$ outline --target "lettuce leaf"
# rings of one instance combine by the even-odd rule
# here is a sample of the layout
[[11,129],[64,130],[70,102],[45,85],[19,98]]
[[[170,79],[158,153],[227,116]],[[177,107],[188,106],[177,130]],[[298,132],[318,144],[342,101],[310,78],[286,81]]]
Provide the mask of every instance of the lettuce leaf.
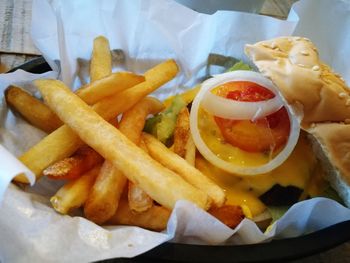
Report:
[[235,63],[233,66],[226,70],[226,72],[229,72],[239,70],[246,70],[251,71],[254,69],[247,64],[242,61],[238,61],[240,62]]

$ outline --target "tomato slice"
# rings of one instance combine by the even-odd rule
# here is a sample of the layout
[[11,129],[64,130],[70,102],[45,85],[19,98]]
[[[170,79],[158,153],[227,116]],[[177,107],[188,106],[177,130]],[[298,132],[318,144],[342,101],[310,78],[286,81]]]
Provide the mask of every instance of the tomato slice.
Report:
[[[271,152],[279,148],[287,142],[290,130],[290,123],[287,111],[283,106],[280,110],[268,116],[254,121],[248,120],[236,120],[226,119],[215,116],[213,116],[226,142],[245,151],[252,152]],[[238,81],[236,82],[228,82],[218,87],[217,94],[233,100],[252,102],[268,100],[275,96],[271,91],[255,83],[243,81]]]

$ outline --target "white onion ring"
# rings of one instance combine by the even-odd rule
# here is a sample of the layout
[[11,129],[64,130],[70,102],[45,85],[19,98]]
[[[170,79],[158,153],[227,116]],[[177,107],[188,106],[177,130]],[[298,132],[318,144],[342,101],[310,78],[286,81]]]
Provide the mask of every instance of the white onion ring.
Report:
[[[215,116],[227,119],[242,120],[255,120],[269,115],[279,110],[284,105],[280,97],[276,95],[277,91],[272,82],[262,76],[258,73],[250,71],[234,71],[222,74],[221,74],[219,78],[213,78],[203,83],[201,89],[206,91],[201,102],[201,106],[210,113]],[[251,102],[236,101],[218,96],[209,91],[214,88],[229,81],[247,81],[247,78],[251,79],[250,82],[253,82],[262,86],[273,92],[276,96],[273,98],[265,101]]]
[[[275,96],[275,97],[265,101],[252,102],[238,101],[233,100],[218,96],[214,94],[209,91],[207,91],[203,98],[201,105],[207,111],[213,115],[219,117],[227,119],[242,120],[255,120],[269,115],[279,110],[283,105],[283,103],[279,96]],[[216,106],[220,104],[220,107]]]
[[[273,83],[258,73],[249,71],[235,71],[214,76],[214,78],[208,80],[203,83],[201,89],[193,101],[190,116],[190,127],[193,139],[196,146],[200,153],[210,162],[214,165],[228,172],[243,175],[255,175],[269,172],[282,164],[289,156],[295,147],[298,141],[300,130],[300,121],[296,116],[292,109],[279,93]],[[291,123],[288,140],[283,150],[267,163],[256,167],[245,167],[234,164],[221,159],[214,154],[208,147],[200,135],[198,127],[198,111],[203,98],[207,91],[219,85],[233,80],[233,77],[235,81],[245,81],[254,82],[265,87],[271,87],[274,89],[276,96],[279,96],[283,102],[283,104],[286,108]]]

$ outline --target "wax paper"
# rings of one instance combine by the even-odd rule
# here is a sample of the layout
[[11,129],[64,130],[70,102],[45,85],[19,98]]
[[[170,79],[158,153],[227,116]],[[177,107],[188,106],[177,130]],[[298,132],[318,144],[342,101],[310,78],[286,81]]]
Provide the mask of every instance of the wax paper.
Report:
[[[91,54],[93,39],[99,35],[107,36],[113,51],[113,71],[122,69],[141,73],[163,60],[174,58],[182,69],[178,77],[153,94],[161,99],[186,89],[207,76],[206,68],[208,56],[211,52],[248,61],[242,52],[245,44],[275,37],[296,34],[308,37],[318,45],[323,59],[350,81],[350,64],[348,60],[350,50],[349,3],[345,1],[322,0],[317,2],[317,9],[312,0],[305,0],[295,4],[287,21],[258,15],[231,11],[219,11],[212,15],[200,14],[169,0],[98,1],[33,0],[32,38],[34,42],[54,71],[39,75],[20,72],[0,75],[0,89],[2,98],[4,89],[10,84],[20,85],[38,97],[37,91],[30,81],[37,78],[58,77],[74,90],[88,81],[88,65]],[[159,233],[146,230],[137,227],[115,226],[101,227],[79,216],[60,215],[51,208],[49,199],[62,184],[42,178],[32,187],[28,186],[21,188],[12,184],[7,188],[0,206],[0,262],[86,262],[118,257],[133,257],[151,249],[166,241],[194,244],[227,245],[248,244],[301,235],[350,219],[350,210],[336,202],[325,198],[316,198],[298,203],[264,233],[249,219],[244,219],[236,229],[231,229],[194,205],[184,200],[178,201],[169,221],[167,229]],[[0,111],[1,124],[0,141],[15,157],[19,155],[40,140],[45,134],[12,113],[2,99]],[[0,171],[10,177],[15,175],[8,169]],[[9,161],[7,165],[17,167],[16,162]],[[0,179],[0,186],[4,186],[7,181]]]

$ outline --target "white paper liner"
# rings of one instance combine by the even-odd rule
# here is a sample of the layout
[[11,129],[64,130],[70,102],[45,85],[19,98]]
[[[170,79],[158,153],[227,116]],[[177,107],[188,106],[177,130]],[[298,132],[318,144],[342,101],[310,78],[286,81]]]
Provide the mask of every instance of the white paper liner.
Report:
[[[318,2],[318,26],[311,29],[306,25],[313,19],[312,1],[306,0],[297,3],[287,22],[268,17],[236,12],[218,12],[211,16],[197,13],[168,0],[102,1],[59,1],[33,0],[32,34],[34,42],[49,62],[52,68],[57,70],[57,60],[61,60],[62,78],[76,88],[84,81],[75,76],[87,76],[76,70],[87,71],[87,67],[79,64],[77,59],[85,62],[90,58],[93,38],[100,34],[105,36],[110,40],[111,48],[124,50],[125,58],[124,63],[117,63],[113,69],[123,68],[141,73],[164,59],[175,58],[181,67],[183,74],[154,94],[162,99],[176,92],[186,89],[182,84],[190,85],[205,75],[203,68],[210,52],[246,59],[243,55],[244,44],[284,35],[291,35],[297,25],[297,32],[311,39],[321,46],[321,53],[329,50],[335,54],[340,50],[346,54],[350,53],[349,37],[350,28],[343,26],[336,42],[331,38],[332,34],[322,29],[336,27],[349,19],[349,9],[345,2],[324,0]],[[52,209],[48,199],[62,184],[42,178],[33,188],[27,187],[24,191],[11,184],[7,191],[1,204],[0,223],[0,262],[85,262],[117,257],[134,257],[166,241],[196,244],[250,244],[269,240],[274,237],[281,238],[296,236],[314,231],[345,220],[350,220],[350,210],[329,199],[317,198],[296,204],[278,221],[272,226],[268,233],[262,233],[252,221],[246,219],[233,231],[208,214],[186,201],[179,201],[171,216],[167,230],[162,233],[152,232],[135,227],[113,226],[102,228],[81,217],[61,216]],[[45,134],[14,115],[7,109],[3,98],[0,110],[0,143],[17,156],[43,137]],[[0,74],[0,97],[8,84],[17,84],[34,93],[36,89],[30,84],[33,79],[39,78],[56,77],[57,73],[53,72],[37,75],[18,71],[11,74]],[[350,64],[347,60],[337,60],[325,57],[325,61],[335,68],[349,80]],[[329,12],[329,5],[337,10],[342,9],[340,13]]]

